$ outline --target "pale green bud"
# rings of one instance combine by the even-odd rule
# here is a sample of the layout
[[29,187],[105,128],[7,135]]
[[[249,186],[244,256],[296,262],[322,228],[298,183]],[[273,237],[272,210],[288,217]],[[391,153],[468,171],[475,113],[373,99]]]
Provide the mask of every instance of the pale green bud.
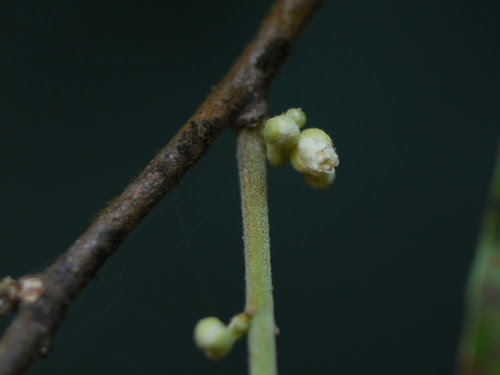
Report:
[[301,133],[301,137],[310,138],[319,141],[321,141],[328,145],[333,146],[333,145],[332,141],[330,137],[326,132],[321,129],[317,128],[310,128],[303,130]]
[[208,317],[199,321],[196,325],[194,331],[194,340],[199,349],[201,349],[210,360],[218,360],[225,356],[231,349],[234,342],[234,338],[232,333],[225,324],[215,317]]
[[315,176],[320,177],[324,174],[329,174],[333,172],[335,167],[339,164],[339,159],[336,153],[330,138],[325,132],[319,129],[311,128],[303,131],[297,144],[290,152],[290,160],[293,166],[297,171]]
[[307,118],[305,113],[303,112],[301,108],[289,108],[285,114],[285,115],[294,120],[300,129],[301,128],[306,124]]
[[277,147],[271,144],[267,144],[266,147],[267,157],[271,165],[275,167],[280,167],[286,164],[286,163],[288,159],[288,151]]
[[295,146],[300,136],[300,131],[299,127],[293,119],[285,115],[279,115],[268,120],[266,123],[263,134],[265,142],[285,150]]
[[334,169],[332,173],[327,173],[323,174],[320,176],[316,176],[308,174],[303,173],[304,180],[309,186],[314,188],[317,189],[326,189],[330,186],[331,186],[334,181],[335,177],[335,171]]
[[218,360],[222,358],[229,352],[236,341],[247,333],[250,325],[251,316],[246,313],[241,313],[233,317],[228,327],[216,317],[208,317],[200,320],[196,325],[194,331],[194,340],[199,349],[201,349],[210,360]]

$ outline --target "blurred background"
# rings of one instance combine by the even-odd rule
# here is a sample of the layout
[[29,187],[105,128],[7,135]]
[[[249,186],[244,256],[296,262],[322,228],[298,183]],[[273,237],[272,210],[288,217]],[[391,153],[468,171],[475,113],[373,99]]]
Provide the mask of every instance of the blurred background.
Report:
[[[269,171],[269,197],[278,342],[279,369],[281,374],[453,374],[462,318],[464,288],[477,237],[500,134],[500,4],[496,1],[327,1],[304,32],[270,91],[270,116],[297,105],[306,111],[310,126],[321,127],[331,134],[341,159],[336,182],[328,192],[311,190],[290,166]],[[1,1],[0,6],[0,173],[2,177],[0,201],[0,275],[19,276],[43,269],[88,227],[98,210],[121,191],[193,113],[251,39],[271,1],[58,1]],[[215,364],[205,359],[192,343],[192,328],[198,319],[214,314],[225,321],[242,310],[244,302],[244,275],[234,133],[227,129],[211,150],[130,236],[70,308],[49,358],[36,362],[31,374],[242,374],[246,372],[246,344],[242,341],[228,357]],[[5,328],[11,316],[0,319],[0,327]]]

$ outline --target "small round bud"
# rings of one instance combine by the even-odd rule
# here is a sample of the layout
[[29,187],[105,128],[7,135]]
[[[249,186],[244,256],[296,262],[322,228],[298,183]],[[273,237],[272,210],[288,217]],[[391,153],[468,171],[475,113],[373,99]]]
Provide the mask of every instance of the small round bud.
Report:
[[299,172],[321,177],[322,174],[328,174],[333,172],[335,167],[339,164],[339,159],[333,147],[330,137],[323,130],[311,128],[303,131],[297,144],[290,152],[290,160],[294,168]]
[[234,342],[233,334],[217,317],[208,317],[199,321],[196,325],[194,331],[194,340],[199,349],[203,351],[210,360],[218,360],[225,356],[230,350]]
[[263,134],[265,142],[286,150],[296,145],[297,142],[300,136],[300,129],[293,119],[285,115],[279,115],[268,120],[266,123]]
[[294,120],[300,129],[301,128],[306,124],[307,119],[306,115],[302,110],[301,108],[289,108],[285,114],[287,116]]
[[267,157],[271,165],[275,167],[280,167],[286,164],[286,163],[288,159],[288,151],[277,147],[271,144],[267,144],[266,147]]
[[334,181],[335,177],[335,171],[334,169],[332,173],[325,174],[327,173],[320,175],[322,176],[315,176],[308,174],[303,173],[304,180],[306,184],[313,188],[318,189],[322,189],[320,190],[326,189],[330,186],[331,186]]
[[328,145],[333,146],[333,145],[332,141],[330,137],[326,132],[321,129],[317,128],[310,128],[303,130],[301,133],[301,137],[310,138],[315,140],[320,141]]

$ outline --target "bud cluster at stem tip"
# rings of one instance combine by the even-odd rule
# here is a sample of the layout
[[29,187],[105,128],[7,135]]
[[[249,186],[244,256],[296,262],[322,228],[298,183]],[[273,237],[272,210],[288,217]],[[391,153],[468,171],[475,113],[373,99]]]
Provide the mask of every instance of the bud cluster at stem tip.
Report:
[[307,119],[305,113],[299,108],[292,108],[285,113],[269,119],[264,126],[262,134],[266,144],[268,159],[271,165],[279,167],[284,165],[289,158],[291,163],[295,169],[303,174],[305,182],[310,186],[317,189],[326,189],[332,184],[335,178],[335,167],[339,165],[339,159],[334,147],[331,139],[325,131],[315,128],[309,128],[302,131],[299,130],[306,124]]

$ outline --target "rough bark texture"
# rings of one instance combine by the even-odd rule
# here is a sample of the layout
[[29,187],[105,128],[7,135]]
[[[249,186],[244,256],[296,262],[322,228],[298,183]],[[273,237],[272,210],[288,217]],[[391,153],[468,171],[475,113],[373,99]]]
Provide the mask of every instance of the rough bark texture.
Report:
[[0,301],[16,308],[16,315],[0,341],[0,375],[21,374],[27,371],[39,355],[47,355],[53,344],[55,334],[71,302],[94,276],[103,263],[114,253],[126,237],[138,224],[179,181],[184,175],[215,141],[219,134],[228,126],[249,126],[265,116],[267,92],[270,84],[306,23],[322,2],[321,0],[282,0],[275,3],[264,20],[256,36],[221,82],[197,111],[121,195],[109,204],[84,234],[50,266],[38,274],[25,276],[19,280],[21,291],[12,301]]

